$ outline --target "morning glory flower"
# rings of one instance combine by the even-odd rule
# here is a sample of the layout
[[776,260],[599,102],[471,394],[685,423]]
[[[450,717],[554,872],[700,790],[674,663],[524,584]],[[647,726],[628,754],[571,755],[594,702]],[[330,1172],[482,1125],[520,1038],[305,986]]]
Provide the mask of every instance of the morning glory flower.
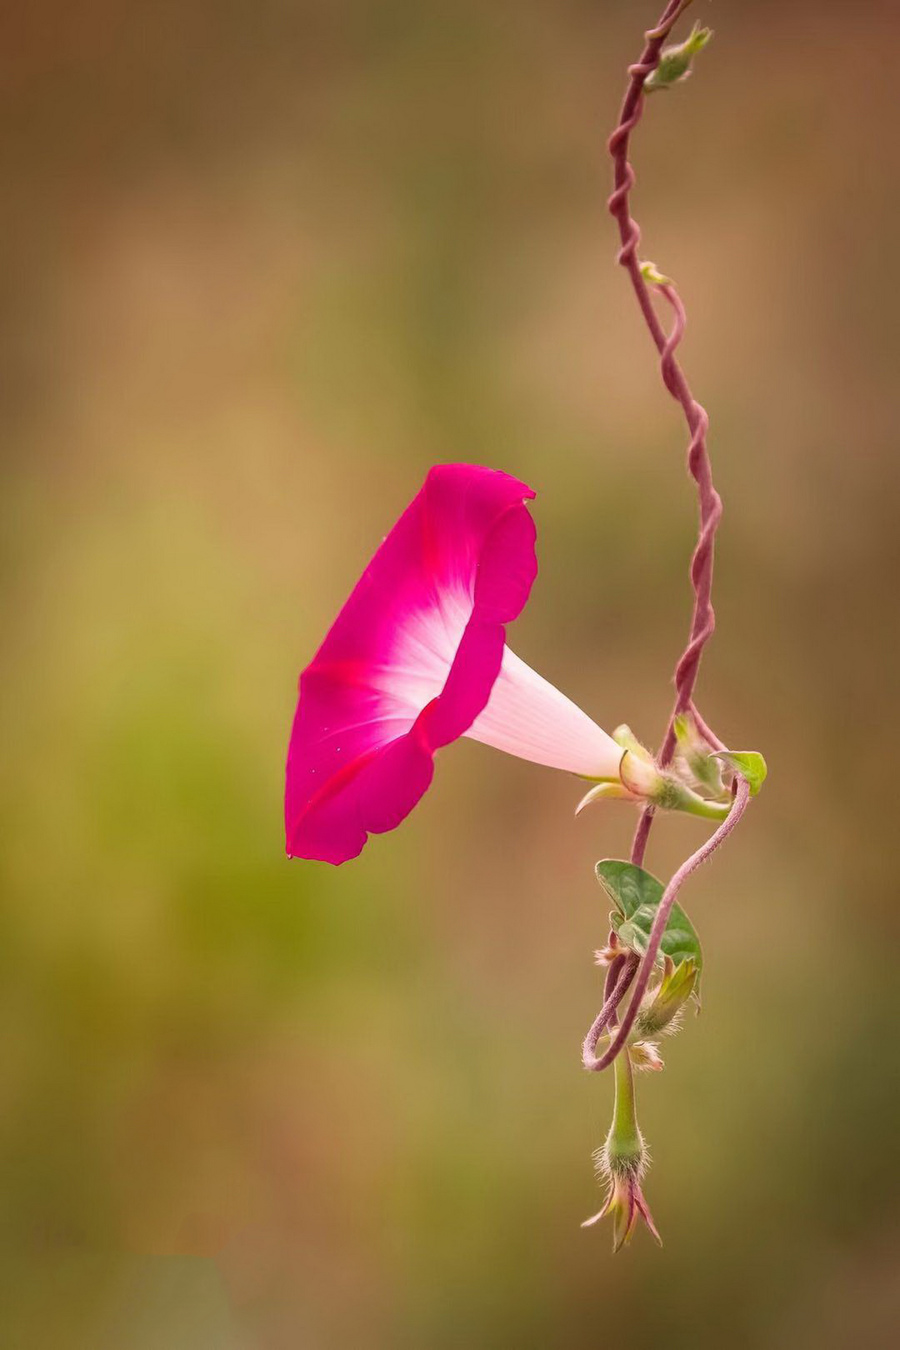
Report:
[[524,609],[536,574],[535,526],[526,504],[535,494],[524,482],[498,471],[463,463],[432,467],[423,486],[377,550],[309,666],[303,671],[288,752],[285,801],[286,846],[288,855],[338,864],[360,854],[369,834],[391,831],[407,816],[432,782],[434,752],[464,735],[527,760],[592,779],[617,781],[624,749],[572,702],[506,647],[506,626]]

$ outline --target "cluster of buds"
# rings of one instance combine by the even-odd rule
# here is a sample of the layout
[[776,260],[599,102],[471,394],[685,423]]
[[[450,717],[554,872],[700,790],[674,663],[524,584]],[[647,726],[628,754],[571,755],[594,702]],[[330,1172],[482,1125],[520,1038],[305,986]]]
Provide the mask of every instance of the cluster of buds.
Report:
[[[685,1005],[691,997],[698,998],[699,969],[695,960],[689,957],[676,965],[670,956],[665,956],[658,981],[645,995],[627,1042],[626,1051],[632,1068],[636,1071],[661,1071],[665,1066],[658,1044],[659,1037],[675,1035],[681,1027]],[[595,963],[604,968],[629,951],[612,931],[607,946],[595,952]],[[609,1043],[611,1033],[607,1033],[597,1044]]]

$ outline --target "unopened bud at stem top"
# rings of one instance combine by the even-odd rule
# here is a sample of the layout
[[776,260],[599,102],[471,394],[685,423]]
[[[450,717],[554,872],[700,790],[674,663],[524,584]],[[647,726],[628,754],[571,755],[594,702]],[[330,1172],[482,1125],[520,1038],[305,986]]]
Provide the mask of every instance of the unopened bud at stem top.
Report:
[[695,23],[691,32],[684,42],[664,48],[657,66],[644,83],[645,91],[651,92],[668,88],[687,79],[691,73],[693,57],[707,45],[713,35],[712,30]]

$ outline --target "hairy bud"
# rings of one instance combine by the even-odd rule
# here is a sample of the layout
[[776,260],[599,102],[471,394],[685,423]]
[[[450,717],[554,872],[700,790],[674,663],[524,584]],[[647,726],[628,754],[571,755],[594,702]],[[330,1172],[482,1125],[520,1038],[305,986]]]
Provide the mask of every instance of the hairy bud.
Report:
[[696,990],[699,972],[693,957],[686,959],[676,967],[670,958],[666,957],[662,979],[639,1012],[635,1024],[635,1034],[643,1039],[664,1034],[674,1034],[679,1028],[682,1011],[686,1002]]

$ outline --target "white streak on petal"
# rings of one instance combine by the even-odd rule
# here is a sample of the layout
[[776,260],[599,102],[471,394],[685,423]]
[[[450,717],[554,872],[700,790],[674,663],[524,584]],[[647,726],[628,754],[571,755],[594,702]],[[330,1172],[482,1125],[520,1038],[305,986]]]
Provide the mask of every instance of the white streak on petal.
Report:
[[423,708],[442,692],[472,610],[472,601],[465,593],[449,591],[439,593],[430,607],[409,610],[397,627],[390,647],[381,666],[371,667],[368,674],[369,682],[380,696],[382,708],[397,715],[407,715],[410,726]]
[[465,734],[471,738],[527,760],[591,778],[617,777],[622,748],[569,699],[506,647],[499,676],[485,708]]

